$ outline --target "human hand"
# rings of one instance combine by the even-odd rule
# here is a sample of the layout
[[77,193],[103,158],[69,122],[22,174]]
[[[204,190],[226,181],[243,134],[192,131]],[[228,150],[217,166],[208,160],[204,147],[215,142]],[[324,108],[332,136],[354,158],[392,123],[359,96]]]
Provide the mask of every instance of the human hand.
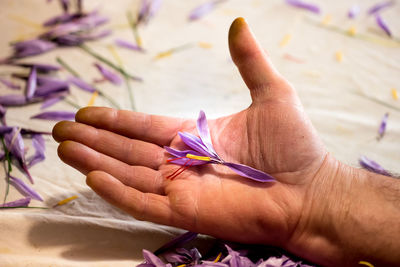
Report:
[[236,114],[209,121],[212,140],[216,151],[224,160],[248,165],[272,175],[278,180],[272,183],[259,183],[239,176],[224,166],[210,164],[190,168],[172,181],[165,178],[179,167],[166,161],[169,157],[162,146],[168,146],[180,149],[185,147],[177,133],[179,131],[196,133],[194,120],[190,120],[148,115],[129,111],[120,111],[107,108],[90,107],[81,109],[76,116],[76,122],[60,122],[54,127],[53,136],[60,143],[58,151],[61,159],[87,176],[87,184],[103,198],[138,219],[174,226],[224,239],[248,243],[258,243],[278,245],[294,252],[307,240],[309,228],[314,226],[310,214],[322,214],[326,203],[323,195],[316,199],[311,199],[326,183],[318,185],[326,174],[335,170],[337,163],[326,151],[306,115],[294,89],[274,68],[268,57],[252,35],[245,21],[241,18],[234,20],[229,33],[229,44],[232,57],[251,93],[252,103],[248,108]]

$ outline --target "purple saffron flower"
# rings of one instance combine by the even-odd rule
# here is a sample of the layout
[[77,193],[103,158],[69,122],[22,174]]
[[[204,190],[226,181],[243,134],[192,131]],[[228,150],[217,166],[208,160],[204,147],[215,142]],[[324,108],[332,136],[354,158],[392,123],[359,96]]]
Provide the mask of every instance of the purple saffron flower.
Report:
[[12,82],[2,78],[0,78],[0,82],[6,86],[6,87],[10,89],[17,90],[21,89],[21,87],[20,86],[13,83]]
[[105,79],[116,85],[120,85],[122,82],[122,78],[118,75],[117,74],[112,72],[101,65],[97,63],[94,64],[94,65],[102,75]]
[[348,18],[353,19],[359,14],[361,10],[359,5],[355,4],[349,9],[348,14]]
[[380,15],[381,14],[376,14],[376,22],[379,27],[390,37],[392,36],[392,34],[389,28],[386,23]]
[[45,159],[45,141],[41,134],[33,134],[32,137],[32,143],[35,150],[35,154],[27,160],[27,167],[29,168]]
[[67,79],[67,81],[71,84],[72,84],[81,89],[91,93],[94,93],[96,90],[93,86],[87,83],[81,79],[77,77],[73,76],[72,76]]
[[32,40],[19,42],[13,44],[14,52],[12,58],[20,58],[41,54],[51,50],[55,48],[56,46],[57,45],[52,42],[38,39],[37,39]]
[[140,51],[145,51],[140,46],[136,45],[124,40],[120,39],[116,39],[115,42],[116,45],[120,47],[126,48],[131,50]]
[[390,113],[385,113],[381,121],[380,126],[378,130],[378,135],[377,139],[380,140],[384,135],[386,130],[387,122],[389,114]]
[[161,254],[176,247],[181,246],[186,243],[189,242],[197,237],[198,234],[193,232],[188,231],[188,232],[185,233],[173,239],[155,251],[154,254],[157,255]]
[[29,100],[32,98],[36,90],[37,86],[37,74],[36,67],[33,67],[30,72],[26,86],[26,99]]
[[392,176],[389,172],[384,169],[381,165],[374,161],[364,156],[361,156],[359,160],[359,163],[361,167],[372,172],[383,175],[388,176]]
[[389,7],[395,4],[395,2],[396,1],[392,0],[390,1],[389,1],[378,3],[369,8],[367,12],[370,15],[376,14],[377,13],[384,9]]
[[5,203],[0,205],[0,207],[27,207],[29,204],[31,200],[31,198],[30,197],[26,197],[15,201]]
[[74,120],[76,112],[62,111],[46,111],[48,112],[43,112],[38,114],[31,117],[31,119],[35,119],[52,120],[58,121],[61,120]]
[[27,102],[27,100],[25,96],[21,95],[9,94],[11,95],[6,95],[0,96],[0,105],[7,106],[18,106],[25,105]]
[[214,0],[205,3],[197,7],[190,12],[189,16],[189,20],[191,20],[191,21],[199,19],[205,15],[209,13],[214,9],[216,5],[224,1],[225,0]]
[[10,184],[11,184],[23,195],[27,197],[41,201],[43,201],[43,199],[34,189],[29,186],[24,182],[22,180],[11,175],[10,176]]
[[318,14],[320,13],[320,9],[317,5],[305,2],[301,0],[286,0],[286,3],[292,6],[299,8],[305,9],[311,12]]
[[[197,121],[197,128],[200,138],[192,134],[179,132],[178,133],[184,143],[193,150],[179,151],[168,147],[164,147],[168,153],[176,157],[167,161],[175,164],[182,165],[185,167],[182,171],[193,165],[214,164],[220,164],[228,167],[241,176],[260,182],[271,182],[276,180],[271,175],[246,165],[235,163],[226,162],[220,158],[214,149],[211,140],[211,138],[204,111],[200,111],[199,117]],[[177,174],[173,174],[167,177],[173,179],[181,173],[179,171]]]

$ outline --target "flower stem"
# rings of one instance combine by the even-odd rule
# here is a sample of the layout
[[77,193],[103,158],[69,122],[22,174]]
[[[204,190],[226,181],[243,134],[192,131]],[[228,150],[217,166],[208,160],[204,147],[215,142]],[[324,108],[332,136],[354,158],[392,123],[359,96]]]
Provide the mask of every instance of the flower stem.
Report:
[[131,79],[138,81],[142,81],[142,79],[131,74],[130,74],[123,69],[107,59],[95,52],[90,48],[87,46],[83,44],[79,46],[82,50],[91,55],[97,59],[108,65],[110,67],[114,69],[123,75],[128,77]]

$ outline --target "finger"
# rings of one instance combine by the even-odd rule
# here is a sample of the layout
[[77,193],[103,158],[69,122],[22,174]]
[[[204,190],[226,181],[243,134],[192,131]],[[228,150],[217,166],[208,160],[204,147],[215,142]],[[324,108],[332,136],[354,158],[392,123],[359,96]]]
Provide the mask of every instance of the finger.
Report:
[[79,110],[76,115],[76,121],[96,127],[111,131],[127,137],[157,144],[161,146],[168,145],[176,135],[178,130],[180,130],[184,121],[183,119],[177,119],[163,116],[149,115],[142,113],[123,110],[118,110],[102,107],[86,107]]
[[164,149],[154,144],[138,140],[131,139],[106,130],[94,128],[94,127],[80,123],[65,121],[57,123],[53,129],[53,137],[58,142],[69,140],[81,143],[101,153],[109,156],[131,165],[137,165],[146,166],[150,168],[157,169],[165,161],[164,156]]
[[[275,92],[271,89],[274,85],[279,83],[281,85],[283,79],[274,67],[269,58],[255,38],[246,22],[243,18],[237,18],[232,24],[229,31],[229,46],[232,59],[238,68],[244,81],[250,90],[253,101],[273,97]],[[280,91],[283,89],[279,87]]]
[[99,171],[93,171],[88,174],[86,181],[89,186],[100,196],[111,204],[116,206],[135,217],[136,219],[150,221],[163,224],[170,224],[171,212],[168,197],[150,193],[144,193],[134,188],[126,186],[117,179],[107,173]]
[[58,150],[59,157],[67,164],[73,167],[85,175],[94,170],[98,170],[106,172],[118,179],[119,181],[127,186],[133,187],[143,192],[148,192],[160,194],[164,194],[164,186],[163,188],[164,179],[162,173],[149,168],[141,166],[132,166],[108,156],[100,153],[82,144],[72,141],[64,141],[59,145]]

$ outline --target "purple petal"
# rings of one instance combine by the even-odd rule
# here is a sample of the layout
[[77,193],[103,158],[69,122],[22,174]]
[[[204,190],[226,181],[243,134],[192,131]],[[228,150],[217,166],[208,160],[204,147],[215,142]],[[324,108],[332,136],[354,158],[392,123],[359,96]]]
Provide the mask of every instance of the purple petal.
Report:
[[139,24],[143,22],[143,23],[147,23],[155,14],[159,9],[161,5],[162,1],[160,0],[142,0],[141,2],[141,6],[139,11],[137,23]]
[[34,95],[37,97],[46,97],[52,94],[57,93],[68,91],[69,89],[68,83],[65,81],[58,80],[52,79],[48,79],[38,78],[38,80],[39,86],[38,86]]
[[270,182],[275,181],[275,178],[268,174],[259,170],[258,170],[246,165],[234,163],[224,162],[222,164],[230,168],[234,171],[241,176],[249,178],[256,181],[263,182]]
[[305,2],[306,1],[298,0],[286,0],[286,3],[292,6],[299,8],[305,9],[311,12],[318,14],[320,13],[320,9],[317,5]]
[[384,169],[381,165],[374,161],[364,156],[361,156],[359,160],[359,164],[365,169],[375,173],[381,174],[387,176],[392,176],[389,172]]
[[389,1],[378,3],[374,5],[370,8],[369,7],[368,11],[367,11],[369,15],[372,15],[377,13],[382,10],[391,6],[395,4],[395,1],[391,0],[392,1]]
[[7,88],[15,90],[21,89],[21,87],[20,86],[13,83],[12,82],[2,78],[0,78],[0,82],[6,86]]
[[24,207],[28,206],[31,200],[31,198],[30,197],[26,197],[15,201],[5,203],[0,205],[0,207]]
[[27,100],[30,100],[33,96],[36,90],[37,86],[37,74],[36,67],[33,67],[29,75],[26,88],[26,96]]
[[104,78],[108,80],[109,81],[114,84],[119,85],[123,82],[122,81],[121,77],[117,75],[118,74],[112,72],[101,65],[97,63],[94,63],[95,67],[97,68]]
[[12,95],[6,95],[0,96],[0,104],[4,106],[19,106],[24,105],[28,102],[25,96],[21,95],[10,94]]
[[43,23],[43,26],[53,26],[57,24],[61,24],[72,21],[74,19],[79,17],[80,15],[81,14],[76,14],[64,13],[64,14],[53,17],[47,20]]
[[382,119],[378,132],[378,138],[381,139],[385,133],[387,124],[387,120],[388,120],[389,113],[385,113]]
[[25,183],[20,179],[10,175],[10,184],[11,184],[23,195],[27,197],[41,201],[43,201],[43,198],[32,188]]
[[56,46],[57,45],[52,42],[46,41],[38,39],[33,39],[35,40],[24,41],[13,44],[14,52],[13,57],[16,58],[21,58],[29,56],[37,55],[51,50],[55,48]]
[[76,112],[62,111],[46,111],[48,112],[43,112],[39,114],[32,116],[31,119],[35,119],[54,120],[58,121],[61,120],[74,120]]
[[178,134],[184,143],[188,146],[194,150],[198,152],[203,156],[207,156],[213,158],[215,158],[214,157],[213,153],[208,151],[208,149],[202,142],[200,138],[192,134],[185,132],[178,132]]
[[[166,146],[164,146],[164,149],[170,154],[178,158],[182,157],[186,157],[187,154],[197,155],[198,156],[202,156],[199,152],[191,150],[180,151]],[[171,163],[178,165],[185,165],[187,164],[189,159],[187,158],[183,158],[181,159],[177,159],[170,162]],[[210,163],[212,163],[207,161],[195,160],[191,159],[190,164],[193,165],[201,165]]]
[[53,96],[46,98],[46,99],[42,104],[40,108],[41,109],[45,109],[61,101],[65,96],[66,95],[55,95],[57,96]]
[[38,73],[39,72],[46,73],[54,71],[57,71],[61,69],[59,66],[49,64],[35,63],[13,63],[10,65],[18,66],[26,68],[31,68],[35,67]]
[[162,260],[152,253],[150,251],[143,249],[142,254],[143,252],[143,256],[147,264],[151,264],[155,267],[165,267],[166,265]]
[[41,134],[33,134],[32,137],[32,143],[35,150],[35,154],[30,158],[27,161],[27,167],[29,168],[42,161],[45,159],[45,143],[44,139]]
[[10,133],[13,129],[13,127],[9,126],[0,126],[0,135],[5,135],[3,134]]
[[20,132],[17,127],[12,127],[12,130],[4,135],[5,145],[6,143],[7,148],[13,156],[21,162],[25,162],[25,148],[22,136]]
[[202,17],[212,11],[215,7],[218,2],[220,2],[221,1],[217,1],[213,0],[214,1],[207,2],[197,7],[190,12],[189,16],[189,20],[192,20],[190,21],[196,20]]
[[389,28],[383,19],[380,15],[381,14],[376,14],[376,22],[379,27],[390,37],[392,36],[392,34]]
[[348,13],[348,18],[354,19],[360,12],[361,10],[359,5],[354,4],[349,10]]
[[68,83],[72,84],[81,89],[87,91],[91,93],[95,92],[96,90],[93,86],[87,83],[81,79],[77,77],[72,76],[67,79]]
[[59,0],[60,3],[64,12],[67,13],[69,8],[70,3],[69,0]]
[[136,45],[124,40],[120,39],[116,39],[115,42],[116,45],[118,46],[132,50],[139,51],[143,51],[143,50],[140,46]]
[[3,125],[6,125],[5,116],[6,112],[6,108],[4,108],[0,103],[0,120]]
[[215,151],[212,144],[211,137],[207,122],[206,116],[204,112],[204,111],[201,110],[197,121],[197,128],[200,138],[202,142],[207,148],[209,152],[213,154],[214,157],[220,159],[216,152]]
[[168,250],[175,248],[175,247],[184,245],[184,244],[189,242],[195,238],[196,238],[198,234],[193,232],[188,231],[188,232],[185,233],[173,239],[158,249],[153,253],[156,255],[158,255]]

